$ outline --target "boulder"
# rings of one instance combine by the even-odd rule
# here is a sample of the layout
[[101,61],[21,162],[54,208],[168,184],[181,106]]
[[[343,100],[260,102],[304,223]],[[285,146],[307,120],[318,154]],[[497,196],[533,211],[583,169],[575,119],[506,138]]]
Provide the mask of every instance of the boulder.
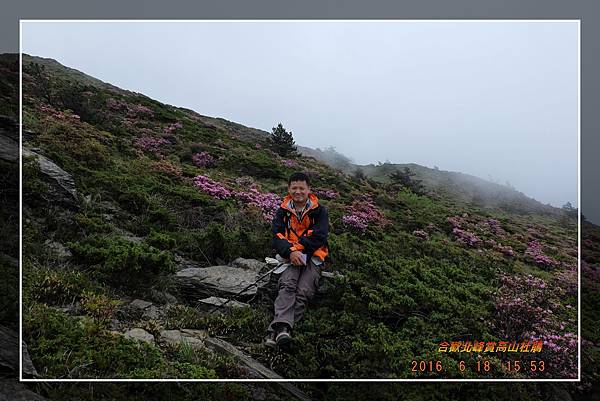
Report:
[[150,305],[149,307],[145,309],[143,313],[142,318],[146,320],[158,320],[163,316],[163,312],[156,306],[154,305]]
[[175,253],[173,258],[176,264],[176,271],[185,270],[183,269],[192,268],[200,268],[201,266],[195,262],[191,260],[185,258]]
[[152,302],[146,301],[140,299],[136,299],[130,303],[130,305],[131,307],[143,310],[151,306],[152,304]]
[[165,305],[172,304],[176,304],[178,301],[176,297],[169,293],[164,291],[160,291],[155,289],[150,289],[148,295],[150,299],[159,304]]
[[71,251],[68,250],[65,246],[58,242],[48,239],[44,242],[47,247],[48,248],[54,253],[58,260],[63,260],[63,261],[71,257],[72,255]]
[[59,201],[66,204],[73,204],[77,197],[77,194],[74,180],[71,174],[68,173],[62,169],[51,160],[44,156],[35,152],[31,149],[23,148],[22,153],[23,157],[35,157],[39,166],[41,172],[52,186],[50,193]]
[[154,336],[143,329],[139,328],[134,328],[124,333],[124,336],[131,339],[139,341],[143,341],[152,344],[154,344]]
[[33,392],[26,387],[25,384],[20,382],[16,379],[0,379],[0,401],[44,401],[48,399]]
[[0,159],[9,162],[17,162],[19,157],[18,148],[18,142],[17,142],[6,136],[0,134]]
[[[0,367],[7,368],[17,374],[19,367],[19,352],[18,341],[19,337],[16,331],[4,326],[0,326]],[[38,374],[29,356],[25,342],[22,342],[22,370],[23,376],[38,377]]]
[[162,330],[160,333],[160,343],[163,345],[179,345],[184,343],[190,346],[195,349],[205,349],[204,341],[198,337],[202,335],[194,332],[202,333],[202,331],[197,330],[193,331],[187,330],[182,331],[178,330]]
[[280,375],[269,369],[241,351],[231,344],[221,339],[209,337],[204,340],[205,346],[218,354],[231,357],[238,363],[248,370],[250,378],[255,379],[276,379],[280,380],[283,379]]
[[258,260],[252,259],[247,259],[239,257],[232,262],[231,263],[232,266],[254,271],[258,273],[267,267],[267,264]]
[[[252,284],[261,276],[254,270],[234,266],[220,265],[203,268],[195,267],[186,268],[175,273],[175,283],[181,295],[194,301],[205,298],[215,296],[230,297],[244,290],[239,296],[241,298],[248,298],[254,296],[257,292],[257,286]],[[269,279],[265,278],[258,285],[260,287],[266,284]],[[246,290],[243,289],[249,286]]]
[[206,330],[190,329],[182,329],[180,330],[183,336],[190,337],[194,337],[202,340],[209,336]]
[[198,301],[198,307],[210,311],[217,307],[220,307],[226,302],[225,308],[246,308],[251,306],[249,304],[233,300],[228,302],[227,301],[227,298],[213,297],[208,297],[210,298],[205,298]]
[[[231,357],[239,364],[247,370],[251,379],[267,379],[284,380],[284,378],[244,353],[231,344],[221,339],[209,337],[203,341],[207,348],[219,354]],[[278,384],[296,398],[303,401],[309,401],[310,399],[306,394],[290,383],[282,382],[278,382]]]

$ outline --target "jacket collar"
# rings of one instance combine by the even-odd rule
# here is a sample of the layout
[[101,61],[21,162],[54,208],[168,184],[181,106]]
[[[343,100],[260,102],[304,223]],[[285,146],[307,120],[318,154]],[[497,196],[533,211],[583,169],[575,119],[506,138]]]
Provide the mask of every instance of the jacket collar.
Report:
[[[283,200],[280,206],[284,209],[289,211],[295,214],[295,210],[291,207],[290,202],[292,201],[292,197],[288,194]],[[314,209],[319,206],[318,202],[318,198],[313,194],[309,192],[309,199],[311,203],[311,204],[310,208],[306,209],[304,212],[304,214],[313,209]]]

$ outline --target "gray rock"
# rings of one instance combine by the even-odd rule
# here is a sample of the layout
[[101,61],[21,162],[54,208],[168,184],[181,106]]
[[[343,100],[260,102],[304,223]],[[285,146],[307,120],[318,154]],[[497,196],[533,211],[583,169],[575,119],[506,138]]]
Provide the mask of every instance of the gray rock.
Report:
[[[0,325],[0,366],[11,370],[17,373],[19,368],[19,362],[18,333],[14,330]],[[25,342],[23,342],[22,365],[22,371],[24,376],[29,376],[38,377],[38,374],[29,356]]]
[[65,260],[71,257],[72,253],[65,247],[61,243],[48,239],[45,241],[45,245],[52,251],[53,251],[56,256],[59,260]]
[[221,355],[232,357],[236,362],[248,369],[251,378],[256,379],[260,378],[275,379],[283,379],[280,375],[269,369],[252,358],[246,355],[231,344],[226,341],[217,338],[209,337],[204,340],[206,347]]
[[[19,138],[19,121],[11,117],[2,115],[0,118],[0,135],[5,136],[14,141],[18,142]],[[27,130],[23,130],[24,134]]]
[[[231,344],[223,340],[215,338],[209,337],[204,340],[204,343],[208,349],[210,349],[219,354],[231,357],[239,364],[247,369],[251,379],[272,379],[281,380],[284,378],[279,375],[258,362],[252,358],[246,355]],[[281,382],[276,383],[282,387],[296,398],[305,401],[310,401],[310,398],[303,392],[289,383]]]
[[[188,268],[181,270],[175,274],[175,283],[180,293],[184,296],[194,300],[200,299],[213,296],[223,296],[228,297],[236,294],[255,282],[259,275],[253,270],[221,265],[202,268]],[[251,286],[242,293],[239,297],[249,297],[255,295],[257,291],[257,286]],[[268,280],[266,279],[258,283],[259,287],[265,285]]]
[[0,379],[0,401],[46,401],[47,399],[33,392],[25,387],[24,383],[19,382],[17,379]]
[[182,336],[183,335],[187,337],[194,337],[202,340],[208,337],[208,334],[206,330],[190,329],[181,329]]
[[157,307],[154,305],[150,305],[149,307],[145,309],[143,314],[143,318],[147,320],[159,320],[163,314],[161,310]]
[[160,342],[166,344],[172,345],[177,344],[182,340],[183,336],[180,330],[162,330],[160,333]]
[[[198,301],[199,306],[205,306],[205,309],[211,309],[215,307],[220,307],[223,303],[227,302],[227,298],[213,297],[202,299]],[[225,306],[227,308],[246,308],[251,306],[247,303],[239,302],[234,300],[230,300]]]
[[19,143],[3,135],[0,135],[0,159],[10,162],[16,162],[19,156],[18,147]]
[[27,148],[23,148],[22,153],[23,157],[36,157],[41,172],[54,184],[61,190],[58,191],[69,198],[63,200],[72,202],[77,198],[77,194],[73,177],[57,165],[51,160],[42,155],[35,152]]
[[151,289],[149,293],[149,298],[153,300],[155,302],[161,304],[174,304],[178,303],[178,301],[176,297],[169,293],[156,290],[157,289]]
[[189,268],[200,268],[201,266],[197,263],[191,260],[185,258],[175,253],[174,258],[173,258],[177,266],[176,269],[178,271],[183,270]]
[[130,306],[134,308],[137,308],[143,310],[147,308],[152,305],[152,302],[145,301],[140,299],[135,299],[135,300],[131,302]]
[[140,328],[134,328],[124,333],[124,337],[139,341],[143,341],[152,344],[154,344],[154,336],[146,331]]
[[267,266],[267,264],[258,260],[252,259],[246,259],[240,257],[236,259],[231,263],[232,266],[254,271],[258,273]]
[[160,332],[160,343],[170,345],[180,345],[184,343],[190,346],[195,349],[205,349],[204,341],[194,335],[186,335],[182,331],[176,330],[164,330]]

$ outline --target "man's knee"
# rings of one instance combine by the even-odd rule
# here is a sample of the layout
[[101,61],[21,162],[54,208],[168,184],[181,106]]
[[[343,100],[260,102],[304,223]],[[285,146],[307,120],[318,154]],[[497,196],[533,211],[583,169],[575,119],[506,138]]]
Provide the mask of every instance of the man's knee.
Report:
[[290,278],[286,278],[282,276],[279,280],[278,283],[278,287],[279,291],[294,292],[296,292],[297,284],[297,280],[292,279]]
[[296,291],[296,299],[299,299],[305,302],[306,302],[312,299],[316,291],[316,287],[315,289],[313,285],[309,286],[298,286],[297,290]]

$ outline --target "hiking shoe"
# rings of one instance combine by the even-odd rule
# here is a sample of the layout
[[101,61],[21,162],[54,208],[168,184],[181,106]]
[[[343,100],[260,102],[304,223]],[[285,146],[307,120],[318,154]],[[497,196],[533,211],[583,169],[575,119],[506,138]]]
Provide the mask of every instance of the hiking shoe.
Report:
[[277,345],[280,346],[290,343],[292,339],[289,326],[285,325],[280,329],[280,330],[275,339]]
[[275,332],[268,332],[264,340],[265,345],[268,347],[272,348],[276,348],[277,346],[276,337]]

